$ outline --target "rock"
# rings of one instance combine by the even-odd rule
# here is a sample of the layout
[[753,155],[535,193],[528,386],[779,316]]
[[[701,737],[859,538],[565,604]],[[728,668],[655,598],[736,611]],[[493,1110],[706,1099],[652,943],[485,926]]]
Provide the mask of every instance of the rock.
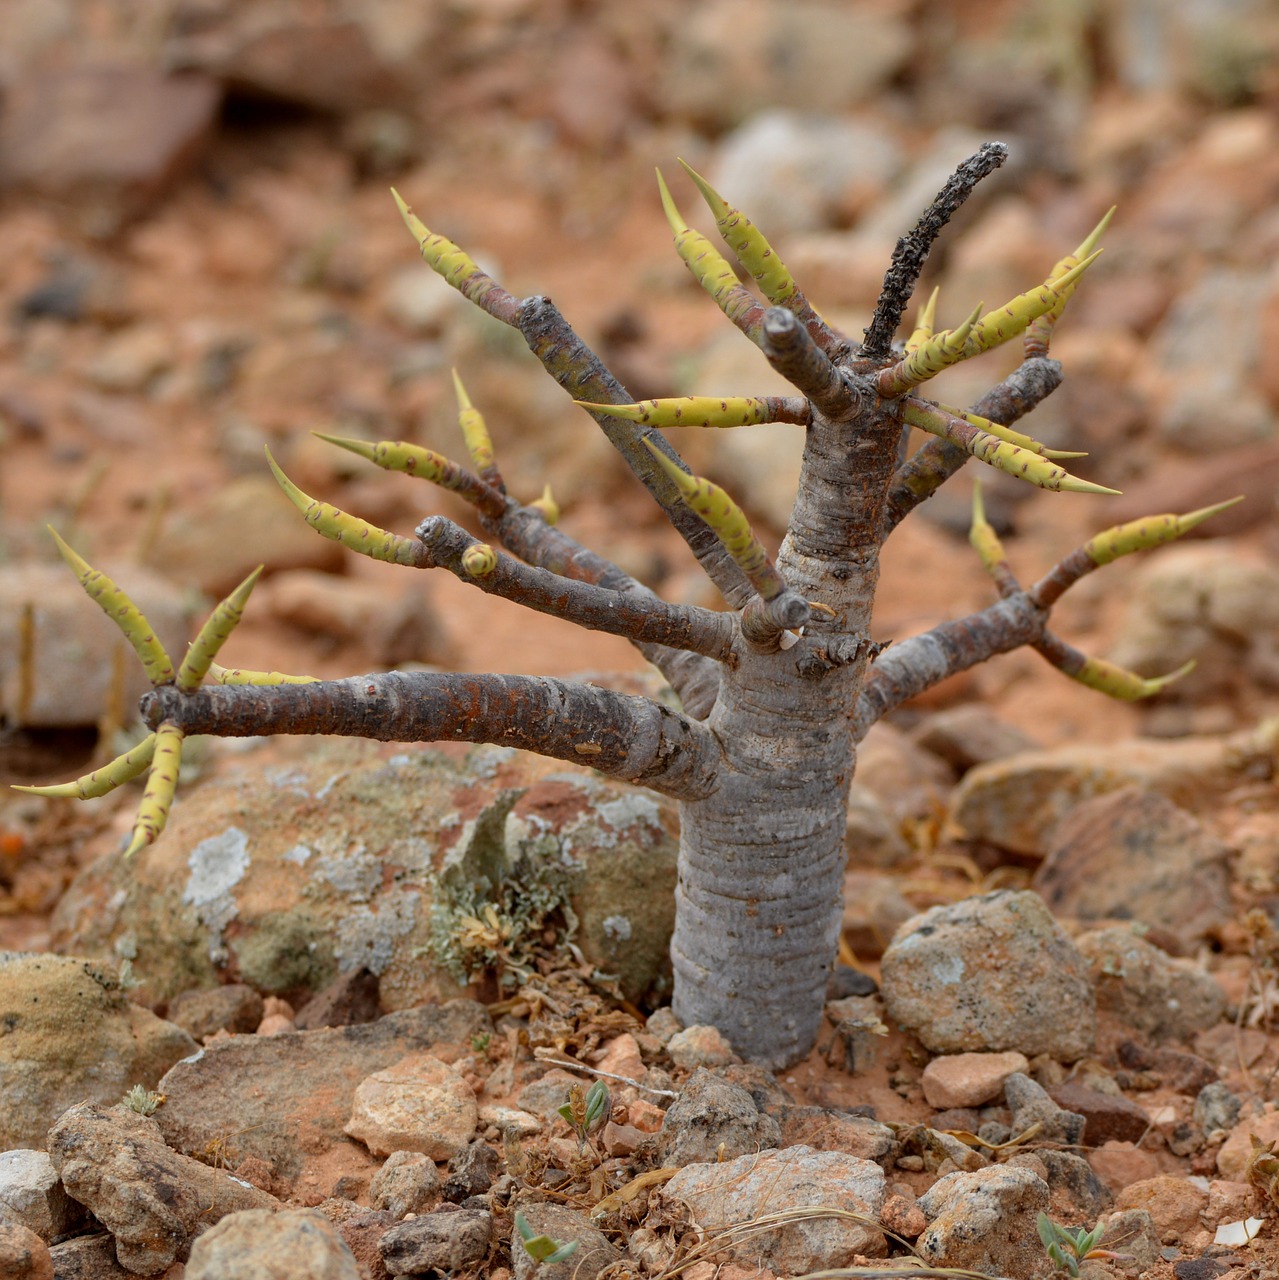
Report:
[[320,536],[300,518],[270,475],[253,474],[235,477],[217,486],[208,496],[175,512],[166,524],[164,537],[150,555],[176,581],[196,584],[209,595],[219,597],[231,592],[257,565],[265,563],[269,572],[305,569],[341,572],[346,554],[340,544]]
[[60,956],[0,952],[0,1024],[8,1032],[0,1037],[0,1093],[6,1102],[0,1114],[0,1149],[42,1144],[48,1127],[68,1106],[85,1099],[114,1104],[135,1083],[151,1089],[170,1066],[197,1047],[185,1032],[129,1001],[114,973],[89,961]]
[[393,1227],[382,1236],[378,1249],[388,1270],[393,1275],[414,1275],[429,1272],[453,1273],[480,1263],[488,1253],[492,1228],[492,1214],[476,1209],[452,1209],[428,1213]]
[[978,1107],[1002,1095],[1004,1080],[1014,1072],[1027,1073],[1030,1064],[1023,1054],[1015,1052],[999,1053],[965,1053],[940,1056],[929,1062],[922,1075],[921,1083],[926,1101],[934,1108]]
[[363,1280],[390,1280],[379,1250],[380,1241],[387,1231],[396,1224],[394,1217],[385,1211],[362,1208],[351,1200],[337,1196],[330,1196],[314,1208],[331,1222],[354,1257]]
[[252,1034],[263,1019],[264,999],[251,987],[242,983],[232,983],[208,989],[184,992],[171,1001],[168,1010],[168,1019],[182,1028],[198,1042],[223,1030],[238,1034]]
[[1137,1208],[1113,1212],[1102,1217],[1097,1223],[1104,1229],[1101,1245],[1122,1252],[1131,1260],[1125,1267],[1126,1274],[1144,1276],[1156,1268],[1163,1256],[1160,1237],[1148,1212]]
[[297,1029],[303,1030],[364,1024],[375,1020],[379,1013],[377,976],[365,967],[341,974],[304,1005],[294,1019]]
[[498,1178],[502,1165],[502,1159],[498,1152],[481,1139],[474,1139],[451,1157],[443,1189],[443,1197],[450,1202],[460,1204],[470,1197],[486,1194]]
[[457,1071],[426,1052],[413,1053],[363,1079],[355,1090],[350,1121],[345,1128],[346,1133],[364,1143],[374,1155],[385,1156],[396,1150],[419,1151],[436,1160],[447,1160],[457,1154],[473,1136],[479,1116],[473,1090]]
[[[1155,420],[1160,435],[1169,444],[1201,454],[1270,438],[1275,434],[1276,418],[1263,398],[1254,388],[1261,355],[1256,317],[1271,286],[1264,275],[1245,267],[1217,267],[1206,270],[1176,301],[1151,338],[1147,354],[1147,373],[1159,396]],[[1232,409],[1224,422],[1216,407],[1227,395]]]
[[266,993],[317,991],[342,973],[365,968],[378,975],[381,1006],[393,1010],[457,996],[480,957],[456,943],[477,903],[491,902],[507,914],[516,947],[522,933],[539,947],[545,920],[566,904],[579,924],[572,940],[589,963],[618,976],[623,993],[637,999],[668,972],[677,854],[677,821],[673,804],[575,767],[498,747],[402,746],[323,739],[288,745],[269,769],[242,755],[179,801],[161,840],[128,864],[113,855],[86,869],[61,899],[54,928],[55,947],[108,954],[125,947],[148,996],[155,1000],[232,975]]
[[1224,1082],[1216,1081],[1204,1086],[1197,1094],[1193,1110],[1194,1121],[1208,1134],[1221,1130],[1230,1130],[1238,1121],[1243,1102]]
[[185,1274],[186,1280],[223,1280],[227,1276],[251,1274],[266,1280],[289,1280],[302,1275],[319,1280],[362,1280],[357,1261],[335,1227],[315,1210],[286,1209],[277,1213],[265,1210],[248,1210],[227,1215],[194,1243]]
[[515,1280],[593,1280],[612,1264],[621,1261],[623,1256],[608,1238],[590,1222],[586,1215],[558,1205],[541,1203],[523,1203],[518,1206],[530,1227],[536,1232],[563,1243],[576,1241],[578,1246],[571,1256],[553,1264],[539,1263],[524,1249],[518,1233],[512,1228],[510,1246]]
[[1172,548],[1136,568],[1125,616],[1108,656],[1111,661],[1146,674],[1170,671],[1193,659],[1197,667],[1162,696],[1165,701],[1197,702],[1226,697],[1247,697],[1257,681],[1272,689],[1279,685],[1273,637],[1279,622],[1279,570],[1271,563],[1228,542],[1205,542]]
[[776,1120],[760,1111],[747,1090],[701,1067],[691,1076],[667,1111],[661,1137],[664,1164],[681,1166],[720,1159],[731,1160],[740,1155],[779,1145],[780,1129]]
[[1034,877],[1033,886],[1055,915],[1088,920],[1124,918],[1166,928],[1189,948],[1233,915],[1225,846],[1207,833],[1197,820],[1159,793],[1138,788],[1125,788],[1081,803],[1068,813],[1051,837],[1046,858]]
[[118,1263],[112,1237],[103,1231],[92,1235],[78,1236],[54,1245],[49,1250],[53,1262],[55,1280],[129,1280],[132,1274]]
[[165,53],[168,65],[200,70],[253,95],[325,112],[344,114],[372,108],[406,107],[411,101],[411,87],[436,70],[439,60],[430,56],[432,45],[444,41],[429,10],[403,23],[388,10],[381,11],[381,19],[361,6],[346,6],[349,12],[303,18],[285,4],[263,4],[246,13],[236,9],[213,11],[197,31],[177,33],[168,40]]
[[1185,1039],[1218,1023],[1225,1013],[1225,996],[1216,981],[1192,961],[1173,958],[1140,937],[1128,926],[1119,925],[1084,933],[1075,942],[1090,967],[1099,1009],[1114,1013],[1128,1028],[1157,1041]]
[[901,163],[901,150],[879,122],[806,114],[775,108],[752,116],[721,140],[706,176],[727,202],[741,209],[785,254],[784,236],[825,228],[844,219],[849,207],[874,199],[897,174]]
[[872,791],[855,781],[850,787],[845,841],[851,865],[858,867],[895,867],[909,860],[912,854],[900,830],[900,825],[889,813]]
[[876,796],[883,809],[898,826],[908,819],[921,819],[937,813],[945,804],[953,783],[953,776],[948,764],[918,745],[905,733],[884,721],[873,725],[858,748],[857,774],[858,782]]
[[186,1255],[194,1237],[228,1214],[248,1209],[272,1211],[279,1206],[275,1198],[228,1175],[168,1148],[155,1122],[121,1107],[107,1108],[84,1102],[65,1112],[49,1131],[49,1154],[69,1194],[81,1203],[112,1233],[121,1265],[140,1274],[155,1275]]
[[37,1234],[22,1224],[0,1219],[0,1275],[6,1280],[55,1280],[54,1264],[47,1243]]
[[[807,0],[792,4],[783,12],[759,5],[746,12],[732,0],[711,0],[683,18],[662,62],[660,101],[673,118],[719,130],[734,125],[754,112],[784,101],[797,111],[834,114],[855,103],[873,101],[910,54],[913,42],[904,12],[880,10],[873,14]],[[772,69],[766,85],[756,73],[762,65]],[[922,204],[911,213],[912,220],[919,215]]]
[[715,1027],[694,1025],[681,1030],[671,1037],[665,1047],[676,1065],[688,1069],[723,1066],[735,1061],[736,1057],[728,1040]]
[[1011,1166],[1028,1168],[1044,1179],[1049,1188],[1051,1201],[1049,1216],[1056,1221],[1094,1221],[1113,1206],[1114,1198],[1109,1189],[1083,1157],[1071,1152],[1045,1148],[1012,1156],[1005,1163]]
[[374,1207],[388,1212],[397,1220],[409,1214],[421,1214],[434,1208],[441,1200],[441,1183],[434,1162],[421,1152],[401,1151],[392,1152],[370,1182],[369,1197]]
[[1195,738],[1178,741],[1129,740],[1105,744],[1072,745],[1031,752],[971,769],[952,792],[945,836],[961,841],[987,845],[1035,858],[1045,857],[1054,830],[1067,813],[1085,800],[1133,785],[1158,792],[1189,811],[1237,785],[1258,756],[1273,757],[1260,732],[1221,738]]
[[820,1151],[832,1151],[875,1161],[883,1166],[897,1152],[898,1144],[892,1128],[866,1116],[854,1115],[824,1107],[812,1106],[782,1106],[774,1115],[781,1127],[780,1147],[803,1146]]
[[931,713],[910,736],[916,744],[947,763],[959,776],[974,766],[1036,749],[1039,745],[1020,730],[999,720],[985,707],[978,704],[965,704]]
[[21,1224],[47,1241],[67,1234],[83,1216],[81,1207],[68,1197],[47,1153],[42,1150],[18,1149],[0,1153],[0,1219]]
[[1069,1080],[1051,1088],[1049,1094],[1053,1101],[1065,1111],[1083,1116],[1085,1121],[1084,1142],[1089,1146],[1099,1146],[1108,1141],[1139,1141],[1150,1128],[1151,1119],[1143,1108],[1123,1096],[1093,1089],[1075,1080]]
[[566,1103],[571,1088],[580,1083],[578,1076],[560,1068],[552,1068],[539,1077],[524,1085],[517,1096],[518,1106],[525,1111],[541,1117],[548,1125],[555,1125],[559,1119],[558,1108]]
[[173,334],[169,329],[157,323],[140,323],[112,335],[103,342],[84,370],[87,380],[100,389],[113,392],[140,393],[175,364],[177,356]]
[[1247,1168],[1254,1149],[1254,1140],[1268,1146],[1279,1143],[1279,1113],[1272,1110],[1245,1116],[1235,1124],[1217,1154],[1216,1161],[1217,1169],[1222,1178],[1233,1181],[1247,1181]]
[[[482,1007],[466,1000],[392,1014],[370,1024],[265,1037],[236,1037],[214,1041],[197,1056],[180,1063],[165,1076],[160,1086],[169,1101],[156,1113],[167,1142],[182,1152],[205,1153],[212,1144],[228,1144],[238,1157],[265,1160],[277,1175],[290,1180],[335,1144],[347,1145],[357,1154],[364,1149],[344,1142],[344,1127],[350,1118],[355,1090],[363,1079],[415,1052],[469,1044],[470,1037],[492,1027]],[[253,1093],[246,1093],[241,1085],[247,1079],[255,1082]],[[363,1156],[358,1167],[368,1167],[368,1157]]]
[[1162,1175],[1132,1184],[1118,1193],[1116,1204],[1120,1210],[1143,1209],[1150,1214],[1160,1238],[1166,1242],[1185,1240],[1202,1229],[1201,1215],[1208,1205],[1208,1193],[1196,1187],[1189,1179]]
[[844,878],[842,935],[860,961],[881,957],[900,926],[916,914],[915,908],[900,893],[897,879],[884,873],[849,869]]
[[1160,1170],[1158,1160],[1151,1152],[1137,1148],[1131,1143],[1108,1143],[1089,1153],[1087,1158],[1090,1166],[1102,1181],[1113,1193],[1132,1183],[1158,1174]]
[[1004,1082],[1005,1098],[1011,1112],[1011,1127],[1014,1134],[1021,1134],[1037,1125],[1035,1136],[1040,1142],[1057,1142],[1071,1147],[1080,1143],[1086,1122],[1084,1116],[1067,1110],[1057,1104],[1042,1086],[1023,1073],[1012,1073]]
[[65,202],[74,209],[84,231],[97,236],[110,235],[125,221],[142,213],[195,162],[213,133],[222,95],[217,83],[201,75],[170,76],[143,66],[71,66],[28,70],[9,87],[0,128],[0,187],[14,187]]
[[1043,1268],[1043,1247],[1037,1232],[1036,1216],[1049,1208],[1049,1189],[1043,1180],[1029,1170],[1003,1165],[970,1172],[957,1172],[943,1177],[917,1202],[930,1223],[915,1243],[916,1253],[927,1266],[978,1270],[994,1275],[1035,1275]]
[[[785,1206],[789,1210],[833,1204],[877,1220],[886,1198],[885,1173],[876,1163],[835,1152],[818,1152],[801,1145],[712,1163],[690,1164],[680,1170],[660,1191],[661,1203],[679,1202],[687,1206],[697,1224],[711,1236]],[[742,1265],[767,1267],[779,1274],[793,1274],[852,1265],[856,1255],[883,1256],[887,1247],[881,1232],[869,1223],[822,1216],[777,1227],[739,1243],[727,1243],[724,1252]]]
[[449,656],[447,636],[421,582],[411,582],[411,588],[392,589],[386,582],[344,577],[314,569],[297,569],[268,578],[254,595],[255,606],[273,619],[313,637],[325,638],[334,646],[358,647],[368,665],[389,668],[408,663],[444,663]]
[[[131,706],[150,685],[127,640],[105,613],[88,601],[75,576],[64,566],[32,563],[0,565],[0,713],[11,723],[38,728],[97,724],[111,705]],[[190,635],[188,607],[183,592],[164,577],[135,565],[119,565],[106,561],[96,565],[130,594],[175,662],[184,651]],[[29,617],[31,657],[28,675],[21,671],[22,635]],[[114,687],[117,668],[123,673],[119,690]]]
[[1043,1053],[1072,1062],[1090,1052],[1095,1034],[1095,1010],[1085,961],[1033,892],[1000,891],[929,910],[903,926],[882,959],[881,991],[890,1018],[915,1034],[933,1053],[1016,1050],[1030,1056]]

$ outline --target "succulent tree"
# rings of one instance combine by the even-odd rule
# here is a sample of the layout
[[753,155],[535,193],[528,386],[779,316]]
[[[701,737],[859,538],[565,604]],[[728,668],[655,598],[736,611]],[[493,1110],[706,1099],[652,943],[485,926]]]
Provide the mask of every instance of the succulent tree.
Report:
[[[546,297],[514,298],[451,241],[428,230],[396,194],[400,212],[427,263],[476,306],[518,330],[547,371],[596,422],[678,531],[728,605],[721,611],[670,603],[559,529],[550,493],[527,504],[508,493],[483,418],[457,382],[469,469],[415,444],[331,440],[382,467],[433,480],[471,504],[487,542],[440,515],[426,517],[412,538],[382,530],[303,493],[269,460],[281,487],[317,532],[367,556],[413,568],[440,568],[484,591],[628,640],[670,681],[680,707],[587,684],[545,677],[395,672],[324,682],[219,668],[212,660],[244,609],[253,576],[219,606],[176,669],[124,592],[63,547],[88,590],[128,633],[155,687],[141,702],[152,737],[129,754],[75,782],[36,791],[87,798],[150,769],[130,853],[159,836],[174,791],[183,735],[335,734],[404,741],[460,740],[506,744],[580,764],[676,798],[682,819],[677,909],[672,951],[675,1013],[686,1023],[716,1024],[745,1057],[775,1067],[793,1062],[813,1046],[838,937],[848,794],[859,741],[881,716],[950,675],[1020,646],[1031,646],[1065,675],[1117,698],[1144,698],[1172,678],[1144,679],[1074,650],[1048,628],[1051,606],[1077,579],[1115,557],[1173,539],[1214,511],[1153,517],[1098,534],[1027,589],[1018,584],[977,498],[971,538],[999,593],[995,604],[883,649],[869,635],[881,548],[895,527],[972,457],[1048,491],[1112,492],[1068,474],[1056,453],[1011,426],[1058,386],[1062,370],[1048,355],[1051,332],[1096,249],[1109,216],[1033,290],[951,329],[934,330],[935,294],[903,346],[893,340],[934,238],[979,182],[1007,158],[1002,144],[987,144],[957,169],[912,231],[899,242],[862,341],[849,339],[817,313],[759,230],[689,168],[726,243],[767,301],[762,303],[708,239],[685,223],[663,181],[660,191],[679,254],[702,288],[797,392],[787,396],[659,399],[636,404]],[[660,429],[725,428],[757,423],[796,424],[806,433],[798,491],[783,543],[771,558],[734,501],[715,483],[692,475]],[[1022,364],[967,411],[925,398],[919,388],[947,367],[1017,338],[1025,344]],[[927,434],[912,453],[912,427]]]

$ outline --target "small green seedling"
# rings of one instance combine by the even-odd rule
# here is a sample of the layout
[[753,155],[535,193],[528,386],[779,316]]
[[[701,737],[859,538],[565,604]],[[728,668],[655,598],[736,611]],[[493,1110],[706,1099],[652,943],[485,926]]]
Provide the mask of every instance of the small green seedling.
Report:
[[514,1216],[514,1223],[526,1251],[539,1264],[551,1264],[565,1260],[577,1250],[580,1241],[561,1243],[545,1235],[539,1235],[527,1222],[522,1213],[517,1211]]
[[611,1114],[611,1099],[608,1089],[601,1080],[596,1080],[586,1092],[578,1084],[570,1087],[567,1103],[556,1109],[577,1135],[580,1146],[588,1141],[589,1135],[602,1127]]
[[1037,1228],[1048,1257],[1058,1273],[1064,1273],[1072,1277],[1080,1277],[1080,1262],[1096,1259],[1123,1260],[1126,1256],[1096,1247],[1105,1231],[1104,1224],[1099,1224],[1090,1231],[1079,1228],[1067,1228],[1055,1223],[1042,1212],[1037,1216]]
[[154,1091],[150,1091],[140,1084],[135,1084],[121,1099],[119,1104],[143,1116],[151,1116],[167,1100],[165,1095]]

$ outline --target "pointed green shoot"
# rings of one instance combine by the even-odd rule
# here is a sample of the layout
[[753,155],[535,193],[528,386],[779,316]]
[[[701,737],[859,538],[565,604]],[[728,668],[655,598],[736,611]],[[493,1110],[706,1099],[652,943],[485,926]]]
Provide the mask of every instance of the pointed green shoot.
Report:
[[699,189],[714,217],[722,238],[756,282],[766,297],[776,306],[788,306],[798,291],[797,285],[787,269],[768,241],[748,217],[724,200],[706,180],[681,159],[679,163]]
[[925,306],[919,314],[913,331],[904,348],[905,354],[909,355],[915,351],[934,334],[936,307],[941,287],[937,286],[933,290]]
[[1150,516],[1108,529],[1090,539],[1083,547],[1085,554],[1097,565],[1104,565],[1122,556],[1159,546],[1177,539],[1213,516],[1235,505],[1244,499],[1242,494],[1232,499],[1182,515],[1170,513]]
[[242,618],[245,605],[265,566],[259,565],[235,590],[217,605],[190,646],[177,673],[176,682],[179,689],[190,692],[200,686],[221,647]]
[[807,401],[799,397],[730,397],[687,396],[648,400],[628,405],[614,405],[574,401],[589,411],[606,413],[648,427],[682,427],[727,428],[776,422],[785,422],[807,425],[812,415]]
[[1003,344],[1022,334],[1032,322],[1064,306],[1078,280],[1103,251],[1098,250],[1076,264],[1056,281],[1050,276],[1043,284],[1014,298],[1004,306],[985,315],[972,327],[965,344],[965,356],[970,357]]
[[124,853],[126,860],[157,839],[166,824],[176,790],[180,769],[183,731],[172,722],[164,721],[155,732],[154,754],[147,783],[134,826],[132,838]]
[[266,454],[269,465],[277,481],[289,499],[302,513],[307,523],[323,536],[340,543],[347,548],[376,560],[416,567],[420,563],[421,545],[416,540],[403,537],[365,522],[335,507],[313,499],[290,481],[275,461],[268,448]]
[[1049,449],[1040,442],[1025,434],[974,413],[939,403],[938,407],[946,412],[1007,442],[1049,459],[1067,459],[1087,456],[1086,451],[1066,451]]
[[972,456],[1012,476],[1047,490],[1115,495],[1119,492],[1072,476],[1065,469],[1030,451],[1000,439],[991,433],[924,401],[908,400],[902,403],[902,417],[904,421],[958,445]]
[[743,512],[722,488],[705,479],[690,475],[668,458],[648,439],[644,444],[678,489],[684,501],[712,530],[764,600],[771,600],[786,589],[786,585],[750,526]]
[[480,268],[468,254],[444,236],[432,233],[416,216],[393,187],[391,192],[404,223],[417,243],[424,261],[438,274],[473,303],[508,324],[515,324],[519,303]]
[[899,397],[953,365],[976,353],[965,350],[969,335],[981,314],[982,304],[978,305],[957,329],[941,331],[924,340],[917,348],[894,365],[881,371],[877,380],[879,394],[886,399]]
[[495,512],[504,506],[496,496],[486,492],[480,480],[457,464],[435,451],[406,442],[386,441],[371,442],[313,432],[316,437],[364,458],[385,470],[422,478],[459,495],[480,508]]
[[724,314],[736,325],[754,339],[761,321],[762,310],[754,298],[739,282],[733,268],[705,236],[688,226],[679,211],[659,169],[657,176],[664,210],[673,232],[677,252],[701,287],[710,295]]
[[151,763],[156,745],[156,735],[152,733],[135,747],[103,766],[70,782],[48,786],[13,786],[14,790],[47,797],[89,799],[101,797],[143,773]]
[[1088,657],[1080,670],[1064,672],[1071,678],[1090,688],[1116,699],[1126,701],[1140,700],[1154,695],[1173,682],[1187,675],[1197,665],[1193,659],[1175,671],[1160,677],[1145,678],[1103,659]]
[[539,512],[547,524],[553,527],[558,523],[561,513],[561,509],[554,497],[550,484],[545,484],[541,497],[529,503],[529,507]]
[[142,663],[148,679],[154,685],[168,684],[174,677],[174,669],[170,659],[142,612],[113,580],[93,568],[66,544],[50,525],[50,531],[64,560],[76,575],[86,593],[96,602],[118,627],[131,644]]
[[267,672],[241,669],[230,669],[222,667],[215,662],[210,665],[208,678],[218,685],[229,685],[268,686],[286,684],[302,684],[319,682],[317,677],[291,675],[274,671]]
[[459,411],[459,425],[469,454],[478,471],[484,475],[495,469],[495,455],[490,435],[483,416],[473,405],[455,368],[452,375]]
[[1059,261],[1050,272],[1047,283],[1053,287],[1059,295],[1058,300],[1050,310],[1027,325],[1026,338],[1028,354],[1046,354],[1052,332],[1074,290],[1074,279],[1067,283],[1067,277],[1084,260],[1095,256],[1096,249],[1116,210],[1116,206],[1112,206],[1089,234],[1073,252]]
[[986,517],[980,482],[975,480],[973,485],[972,514],[969,536],[970,543],[977,552],[986,570],[991,573],[996,566],[1006,563],[1006,554],[998,535]]

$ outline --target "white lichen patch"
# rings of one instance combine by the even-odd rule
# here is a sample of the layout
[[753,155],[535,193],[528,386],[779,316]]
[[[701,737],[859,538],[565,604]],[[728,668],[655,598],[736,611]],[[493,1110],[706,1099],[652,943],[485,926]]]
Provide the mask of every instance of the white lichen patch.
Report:
[[300,866],[304,866],[314,853],[313,849],[303,843],[298,843],[285,852],[282,856],[282,861]]
[[362,841],[319,852],[312,870],[313,877],[328,883],[349,901],[358,903],[367,902],[382,884],[382,869],[380,860],[371,854]]
[[263,774],[264,781],[271,787],[282,790],[289,789],[303,797],[309,797],[308,784],[310,780],[309,774],[304,769],[281,766],[274,766],[266,769]]
[[376,912],[367,906],[357,906],[342,917],[337,926],[337,944],[334,951],[341,972],[348,972],[363,967],[380,976],[395,956],[397,941],[412,931],[415,925],[421,895],[413,890],[403,890],[383,900]]
[[602,926],[604,933],[609,939],[622,942],[627,941],[631,938],[633,931],[632,923],[628,917],[619,914],[609,916],[603,919]]
[[225,928],[236,916],[238,910],[233,891],[246,875],[250,865],[247,834],[235,826],[197,843],[188,856],[189,875],[182,899],[184,904],[194,907],[198,919],[210,933],[209,958],[216,965],[225,964],[227,956],[223,935]]

